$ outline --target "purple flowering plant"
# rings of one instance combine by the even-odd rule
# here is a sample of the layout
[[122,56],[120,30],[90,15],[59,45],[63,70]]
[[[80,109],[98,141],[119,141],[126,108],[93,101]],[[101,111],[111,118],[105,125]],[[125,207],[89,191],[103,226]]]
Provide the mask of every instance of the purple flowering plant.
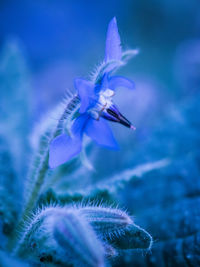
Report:
[[129,79],[122,76],[112,75],[112,73],[125,64],[130,57],[137,54],[137,50],[129,50],[125,52],[122,52],[120,37],[119,35],[116,18],[114,17],[109,24],[107,33],[105,53],[104,61],[93,75],[90,81],[82,78],[76,78],[74,82],[75,88],[78,93],[78,97],[80,101],[80,105],[79,109],[74,116],[70,129],[68,129],[68,133],[62,133],[54,138],[50,143],[49,154],[49,164],[50,168],[54,168],[68,161],[78,154],[79,154],[82,148],[82,145],[84,134],[88,136],[99,145],[103,146],[110,149],[118,149],[119,147],[107,122],[107,121],[118,122],[131,129],[136,129],[119,111],[113,101],[113,97],[117,88],[124,87],[131,89],[131,90],[135,88],[134,82]]
[[[129,169],[101,181],[95,180],[88,183],[87,169],[82,168],[82,164],[77,165],[78,161],[70,162],[72,158],[79,154],[86,146],[84,135],[88,136],[98,144],[111,149],[118,149],[118,145],[114,138],[107,121],[117,122],[131,129],[135,128],[119,111],[113,100],[113,96],[118,87],[125,87],[134,90],[134,82],[122,76],[114,76],[113,72],[125,64],[130,57],[137,54],[137,50],[122,51],[116,20],[114,17],[109,24],[106,42],[106,51],[104,60],[92,75],[90,80],[79,78],[75,79],[76,94],[69,93],[64,100],[51,114],[57,118],[52,120],[52,116],[48,114],[37,126],[31,137],[32,151],[32,161],[29,167],[28,178],[25,183],[12,183],[10,179],[17,180],[19,173],[15,174],[15,163],[11,168],[9,173],[6,163],[12,165],[12,163],[7,144],[0,137],[0,157],[2,178],[6,180],[0,185],[0,199],[2,199],[0,222],[3,228],[9,226],[6,238],[0,233],[3,245],[6,249],[5,255],[0,253],[1,266],[65,266],[69,264],[76,266],[103,267],[108,265],[109,259],[117,257],[119,250],[135,249],[150,250],[152,245],[152,236],[136,224],[133,218],[127,212],[115,206],[115,195],[123,183],[128,182],[132,177],[139,176],[149,170],[162,167],[164,162],[141,166],[132,170]],[[11,201],[9,196],[19,189],[19,185],[24,185],[20,189],[24,191],[23,198],[18,201]],[[13,67],[13,51],[8,53],[6,58],[8,65],[6,75]],[[20,123],[24,124],[24,116],[18,116],[20,122],[16,120],[17,129],[21,129]],[[56,170],[49,170],[69,161],[66,165]],[[9,265],[7,264],[10,254],[14,257]],[[17,79],[21,81],[21,72]],[[18,82],[13,82],[14,89]],[[22,86],[21,91],[27,87]],[[83,178],[81,184],[79,177]],[[11,55],[12,60],[8,60]]]

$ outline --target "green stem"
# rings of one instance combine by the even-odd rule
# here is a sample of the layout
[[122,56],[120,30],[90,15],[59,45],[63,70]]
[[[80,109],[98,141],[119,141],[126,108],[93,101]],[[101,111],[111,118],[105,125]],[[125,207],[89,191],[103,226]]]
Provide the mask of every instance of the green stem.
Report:
[[[8,248],[10,251],[14,249],[17,244],[18,238],[17,234],[18,232],[22,232],[25,228],[26,224],[29,219],[32,212],[39,198],[44,181],[49,169],[48,165],[49,155],[49,150],[47,147],[47,150],[44,155],[42,159],[43,159],[38,169],[38,171],[36,175],[36,180],[32,191],[25,207],[23,211],[23,213],[21,217],[9,243],[8,244]],[[64,127],[64,122],[66,122],[68,116],[69,117],[73,115],[69,113],[75,113],[77,110],[79,106],[79,98],[75,95],[68,104],[67,104],[65,109],[59,120],[55,130],[53,132],[52,137],[51,139],[55,138],[58,135],[63,131]]]
[[41,188],[43,184],[49,168],[48,165],[48,161],[49,157],[48,152],[47,152],[44,158],[39,171],[38,174],[37,179],[34,186],[33,190],[30,197],[28,201],[22,217],[21,220],[25,222],[26,221],[26,217],[30,215],[30,213],[33,209],[37,200],[38,200],[40,194]]
[[29,219],[31,213],[34,208],[37,201],[39,197],[41,190],[41,188],[43,184],[47,173],[49,168],[48,167],[48,159],[49,157],[47,152],[43,160],[43,161],[40,166],[41,166],[38,172],[37,179],[34,185],[34,187],[31,194],[29,199],[28,200],[25,208],[21,217],[10,241],[8,244],[8,248],[10,251],[14,249],[12,248],[15,248],[18,237],[17,233],[22,229],[24,229],[28,219]]

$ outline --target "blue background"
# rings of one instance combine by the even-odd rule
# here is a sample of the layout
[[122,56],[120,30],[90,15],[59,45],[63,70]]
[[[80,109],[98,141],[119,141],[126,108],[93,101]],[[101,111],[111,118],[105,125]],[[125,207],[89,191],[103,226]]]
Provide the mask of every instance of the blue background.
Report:
[[[107,26],[111,19],[116,15],[123,48],[139,48],[140,52],[120,73],[134,80],[137,88],[133,93],[124,89],[117,92],[115,100],[123,114],[134,123],[137,129],[134,133],[118,125],[111,125],[121,148],[119,152],[108,151],[95,146],[89,156],[96,170],[95,172],[85,170],[86,181],[78,178],[70,183],[81,188],[95,181],[104,181],[128,168],[133,168],[142,164],[165,158],[170,159],[170,165],[160,170],[153,170],[141,177],[131,181],[117,192],[114,199],[133,214],[136,222],[151,233],[155,241],[152,253],[144,257],[142,253],[137,251],[112,263],[117,266],[152,266],[200,266],[200,220],[200,187],[199,176],[200,172],[199,135],[200,123],[199,119],[200,59],[200,4],[198,0],[148,0],[92,1],[52,0],[18,1],[0,0],[0,119],[1,125],[0,134],[6,135],[14,157],[15,166],[21,174],[26,173],[30,160],[30,147],[26,143],[33,129],[43,115],[61,101],[67,89],[73,89],[73,81],[75,77],[86,77],[103,58]],[[16,194],[20,195],[20,190],[15,190]],[[20,130],[24,135],[17,134]]]

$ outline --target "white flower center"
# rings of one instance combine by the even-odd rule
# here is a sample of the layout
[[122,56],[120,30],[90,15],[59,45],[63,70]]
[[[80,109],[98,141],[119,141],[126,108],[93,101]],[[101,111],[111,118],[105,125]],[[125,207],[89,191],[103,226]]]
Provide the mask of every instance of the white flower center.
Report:
[[108,108],[113,104],[112,99],[112,98],[114,95],[114,91],[108,88],[105,90],[100,92],[99,95],[99,99],[97,103],[94,107],[89,110],[90,115],[95,119],[98,120],[101,115],[101,114],[104,110]]

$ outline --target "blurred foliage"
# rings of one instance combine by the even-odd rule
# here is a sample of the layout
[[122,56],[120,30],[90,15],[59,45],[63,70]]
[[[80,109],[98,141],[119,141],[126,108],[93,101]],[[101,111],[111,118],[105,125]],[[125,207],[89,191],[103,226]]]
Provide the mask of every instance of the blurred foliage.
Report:
[[[171,163],[168,167],[148,173],[142,177],[142,179],[133,180],[129,186],[125,187],[126,197],[122,196],[122,201],[133,213],[137,217],[136,221],[151,232],[155,241],[151,254],[144,257],[134,255],[121,259],[119,266],[123,264],[127,266],[132,266],[132,261],[137,266],[198,266],[200,263],[199,238],[200,228],[200,211],[199,206],[200,186],[199,173],[200,160],[199,147],[200,143],[199,132],[200,125],[199,114],[200,110],[199,107],[200,95],[198,94],[173,107],[168,111],[167,117],[160,122],[148,142],[144,143],[143,146],[139,151],[139,160],[143,161],[153,157],[166,156],[171,157]],[[146,152],[142,152],[142,148]]]

